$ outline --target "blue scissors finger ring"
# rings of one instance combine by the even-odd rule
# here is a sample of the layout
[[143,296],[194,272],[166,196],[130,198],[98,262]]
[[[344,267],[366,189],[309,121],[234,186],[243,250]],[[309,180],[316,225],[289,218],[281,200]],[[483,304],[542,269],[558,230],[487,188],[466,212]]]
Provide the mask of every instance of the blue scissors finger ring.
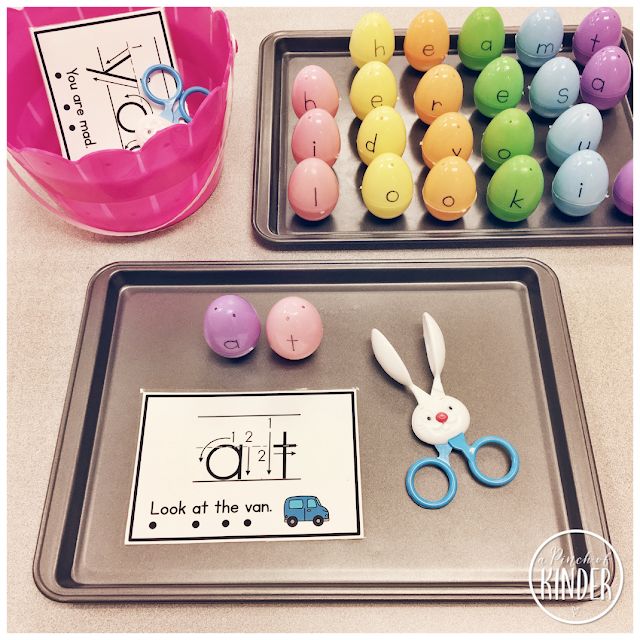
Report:
[[[189,123],[192,118],[187,112],[186,101],[188,97],[195,93],[200,93],[206,96],[210,92],[205,88],[196,86],[183,90],[183,82],[179,73],[172,67],[162,64],[158,64],[150,67],[145,71],[141,79],[142,90],[147,98],[156,104],[165,107],[159,116],[172,123],[176,123],[180,120]],[[162,72],[166,73],[173,79],[176,88],[174,95],[169,95],[169,91],[167,88],[167,97],[163,98],[156,95],[150,90],[149,85],[150,79],[153,74],[158,72]]]
[[[483,436],[469,446],[464,435],[470,424],[470,414],[465,405],[458,399],[445,394],[442,384],[441,375],[445,359],[445,343],[440,327],[428,313],[424,313],[422,318],[423,332],[429,364],[434,377],[431,392],[428,393],[414,384],[404,363],[389,341],[378,330],[373,329],[371,337],[374,354],[379,364],[388,375],[411,391],[418,402],[412,416],[412,429],[420,440],[435,447],[438,453],[438,458],[428,457],[419,460],[409,467],[405,480],[406,490],[413,501],[421,507],[432,509],[442,508],[451,502],[457,491],[457,479],[449,461],[450,453],[454,450],[460,452],[465,458],[472,476],[481,483],[490,487],[501,487],[512,481],[519,470],[519,457],[514,447],[506,440],[497,436]],[[416,490],[415,481],[417,472],[426,467],[435,467],[444,473],[448,480],[448,490],[440,500],[427,500]],[[478,451],[486,445],[498,446],[506,452],[510,461],[509,469],[502,477],[494,478],[483,473],[479,468],[476,460]]]

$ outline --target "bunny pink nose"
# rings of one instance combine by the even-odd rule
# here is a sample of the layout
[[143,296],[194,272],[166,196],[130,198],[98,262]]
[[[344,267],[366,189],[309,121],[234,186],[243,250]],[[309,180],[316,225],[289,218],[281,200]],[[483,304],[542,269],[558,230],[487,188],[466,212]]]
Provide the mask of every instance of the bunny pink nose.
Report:
[[435,417],[437,421],[441,423],[445,423],[448,419],[448,415],[446,413],[442,412],[438,412]]

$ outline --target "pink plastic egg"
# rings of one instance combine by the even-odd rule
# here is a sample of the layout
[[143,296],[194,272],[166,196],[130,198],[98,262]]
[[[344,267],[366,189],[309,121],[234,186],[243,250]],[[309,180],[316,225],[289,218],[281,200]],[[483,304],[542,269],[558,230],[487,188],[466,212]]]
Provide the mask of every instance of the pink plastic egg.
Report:
[[288,185],[288,198],[291,206],[295,213],[305,220],[314,221],[319,221],[330,215],[337,203],[339,195],[339,189],[338,180],[334,172],[326,162],[318,158],[308,158],[301,161],[294,169],[290,177]]
[[314,157],[319,158],[331,166],[335,163],[340,151],[341,144],[339,130],[336,122],[329,112],[320,108],[310,110],[303,114],[298,121],[294,129],[291,143],[293,157],[298,163],[305,159]]
[[580,93],[584,101],[591,104],[600,110],[606,110],[613,107],[621,101],[628,91],[631,80],[631,65],[628,55],[620,48],[616,46],[610,46],[599,50],[587,63],[583,71],[580,82]]
[[620,16],[613,8],[601,7],[590,12],[582,21],[574,34],[572,46],[575,60],[585,66],[589,59],[599,50],[607,46],[616,46],[620,44],[622,29]]
[[339,102],[339,93],[333,78],[326,70],[316,65],[307,65],[295,77],[291,93],[292,97],[292,105],[297,118],[310,109],[320,108],[326,110],[334,117],[337,113]]
[[301,297],[291,296],[280,300],[271,308],[266,321],[266,333],[269,344],[274,351],[282,357],[291,360],[300,360],[306,358],[316,351],[320,344],[323,336],[323,327],[320,315],[314,305]]

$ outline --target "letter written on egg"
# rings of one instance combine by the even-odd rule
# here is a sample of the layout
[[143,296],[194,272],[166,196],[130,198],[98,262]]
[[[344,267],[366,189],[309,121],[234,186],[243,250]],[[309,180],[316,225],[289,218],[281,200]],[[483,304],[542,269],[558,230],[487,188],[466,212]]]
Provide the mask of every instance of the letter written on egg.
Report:
[[[305,90],[304,95],[304,99],[305,111],[317,108],[317,105],[315,101],[309,98],[307,98],[307,94]],[[310,108],[309,104],[313,105]]]
[[[537,54],[540,55],[542,49],[542,54],[543,56],[554,52],[554,47],[553,43],[539,43],[537,47]],[[550,53],[549,51],[550,48]]]
[[379,106],[383,103],[383,99],[382,96],[376,94],[372,96],[370,102],[373,108],[375,108]]
[[604,88],[605,84],[604,80],[598,77],[597,77],[592,80],[591,85],[592,89],[595,91],[602,92]]
[[499,103],[503,104],[507,102],[509,98],[509,92],[506,90],[499,90],[496,95],[496,99]]
[[423,54],[424,55],[428,57],[432,56],[434,54],[435,50],[434,46],[432,44],[428,44],[424,46],[422,50]]
[[480,46],[481,50],[486,51],[492,51],[492,40],[483,40]]
[[455,199],[450,195],[446,195],[442,200],[442,204],[448,208],[452,207],[455,203]]
[[561,88],[558,92],[558,97],[557,101],[559,104],[563,104],[567,102],[569,98],[569,89],[567,88]]
[[399,194],[396,190],[392,190],[386,193],[386,200],[392,203],[396,202],[399,198]]
[[376,144],[377,140],[377,133],[376,133],[373,140],[370,140],[366,141],[365,145],[366,149],[372,153],[375,153]]
[[374,39],[374,56],[377,57],[380,50],[381,52],[380,56],[384,57],[386,53],[386,51],[384,45],[378,45],[376,39]]

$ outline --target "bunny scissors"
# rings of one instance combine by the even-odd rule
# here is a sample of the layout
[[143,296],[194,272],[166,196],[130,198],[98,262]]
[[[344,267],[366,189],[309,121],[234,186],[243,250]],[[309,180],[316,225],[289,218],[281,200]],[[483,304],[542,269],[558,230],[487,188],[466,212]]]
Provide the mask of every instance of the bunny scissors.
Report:
[[[183,82],[179,73],[172,67],[162,64],[155,64],[147,69],[142,76],[140,83],[145,96],[154,103],[164,107],[161,113],[144,116],[139,122],[135,131],[136,137],[140,145],[144,144],[156,132],[182,120],[187,123],[191,122],[192,118],[187,112],[186,101],[189,96],[195,93],[200,93],[206,96],[211,92],[205,88],[196,86],[183,90]],[[165,98],[158,97],[150,90],[149,85],[151,75],[158,72],[166,73],[174,80],[176,87],[175,93]]]
[[[487,486],[497,487],[506,485],[515,477],[519,469],[519,457],[513,446],[503,438],[496,436],[484,436],[469,445],[464,437],[470,423],[470,413],[462,402],[445,394],[441,380],[441,374],[445,360],[445,342],[440,327],[428,313],[422,315],[423,332],[429,365],[434,377],[430,395],[415,385],[403,361],[390,343],[380,331],[373,329],[371,335],[372,346],[376,359],[386,373],[413,393],[418,403],[412,415],[412,429],[420,440],[435,447],[439,457],[426,457],[415,462],[408,470],[406,477],[406,488],[409,495],[416,504],[423,508],[436,509],[444,507],[451,502],[457,492],[457,478],[449,462],[449,456],[453,449],[458,451],[465,457],[470,471],[474,478]],[[446,475],[449,484],[447,493],[439,500],[428,500],[417,492],[414,480],[418,471],[429,466],[438,468]],[[476,462],[477,453],[484,445],[495,445],[504,449],[510,460],[510,467],[506,474],[499,478],[492,478],[481,472]]]

